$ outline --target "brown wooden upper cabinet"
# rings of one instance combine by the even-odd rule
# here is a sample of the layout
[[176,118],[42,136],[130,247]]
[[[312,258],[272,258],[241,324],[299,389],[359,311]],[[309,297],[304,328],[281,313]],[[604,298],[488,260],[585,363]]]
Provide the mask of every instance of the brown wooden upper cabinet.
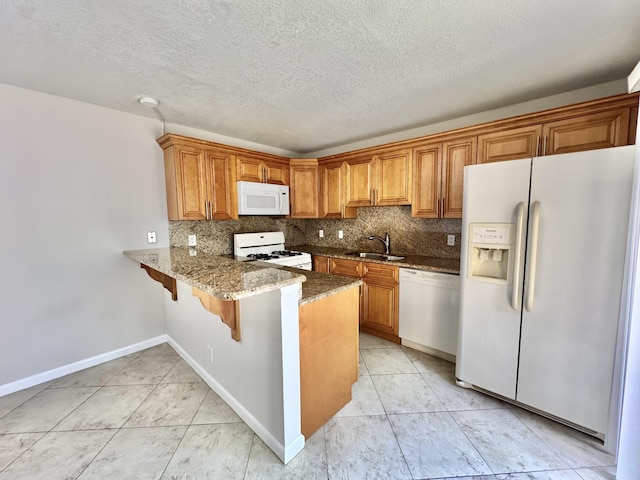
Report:
[[237,202],[235,170],[235,156],[230,152],[212,147],[203,142],[183,137],[167,134],[157,140],[164,151],[164,157],[168,215],[169,220],[191,220],[232,219],[237,218]]
[[372,206],[373,202],[373,175],[372,170],[373,166],[370,155],[365,157],[346,159],[345,162],[345,207]]
[[373,204],[379,206],[408,205],[411,203],[412,149],[403,149],[388,152],[384,152],[374,155],[372,162],[375,184],[373,195]]
[[539,124],[478,135],[478,163],[484,163],[565,153],[627,145],[629,142],[630,108],[617,108],[612,110],[589,113],[584,113],[579,116],[551,121]]
[[320,187],[319,194],[320,198],[319,207],[319,214],[320,218],[356,218],[357,210],[353,207],[346,207],[345,202],[346,165],[343,161],[326,163],[319,166],[319,173]]
[[318,193],[319,189],[318,168],[318,164],[317,159],[290,159],[290,199],[291,205],[290,214],[292,218],[318,218],[319,214],[319,202]]
[[260,156],[260,155],[251,156],[247,155],[237,155],[237,180],[262,183],[268,183],[282,185],[289,185],[289,163],[285,158],[281,161]]
[[464,167],[476,163],[477,137],[467,137],[443,142],[427,144],[414,149],[412,216],[418,218],[462,218],[463,179]]
[[402,150],[382,151],[371,156],[348,159],[345,160],[346,168],[346,196],[345,207],[405,205],[410,204],[412,160],[412,150],[407,148]]
[[547,123],[543,125],[543,144],[542,151],[544,155],[558,154],[627,145],[629,125],[630,108],[623,108],[609,111],[584,115],[580,117]]

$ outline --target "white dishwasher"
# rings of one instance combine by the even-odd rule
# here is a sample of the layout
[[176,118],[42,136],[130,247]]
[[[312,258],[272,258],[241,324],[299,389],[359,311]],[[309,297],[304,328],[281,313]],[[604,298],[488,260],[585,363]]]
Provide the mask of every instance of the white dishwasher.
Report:
[[399,297],[399,335],[404,345],[450,360],[454,360],[457,347],[459,303],[459,288],[460,284],[458,275],[438,273],[414,269],[400,268],[399,279],[400,286]]

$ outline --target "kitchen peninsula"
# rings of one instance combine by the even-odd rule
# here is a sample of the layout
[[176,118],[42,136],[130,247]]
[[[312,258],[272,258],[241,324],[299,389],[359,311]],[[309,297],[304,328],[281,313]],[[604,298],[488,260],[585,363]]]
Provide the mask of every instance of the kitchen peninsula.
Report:
[[[184,247],[126,251],[125,255],[141,265],[153,279],[160,281],[173,295],[164,297],[167,320],[166,330],[169,343],[286,464],[304,447],[304,441],[351,399],[351,386],[358,378],[358,300],[361,281],[286,268],[278,268],[258,262],[242,262]],[[328,319],[327,311],[340,312]]]

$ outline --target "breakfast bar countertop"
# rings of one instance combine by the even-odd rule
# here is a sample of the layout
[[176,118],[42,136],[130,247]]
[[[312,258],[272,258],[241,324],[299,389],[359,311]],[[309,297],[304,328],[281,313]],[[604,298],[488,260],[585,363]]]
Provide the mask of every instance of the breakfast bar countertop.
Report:
[[232,255],[212,255],[193,248],[179,247],[124,251],[125,255],[135,261],[199,289],[208,294],[224,300],[237,300],[297,283],[302,283],[299,305],[303,305],[363,284],[361,280],[331,275],[258,261],[246,262],[236,261]]
[[271,266],[267,267],[257,262],[240,262],[221,256],[208,254],[196,249],[184,247],[166,247],[162,248],[125,251],[124,254],[131,259],[166,275],[182,281],[214,297],[224,300],[237,300],[298,283],[304,282],[306,278],[302,270],[295,272],[278,268]]

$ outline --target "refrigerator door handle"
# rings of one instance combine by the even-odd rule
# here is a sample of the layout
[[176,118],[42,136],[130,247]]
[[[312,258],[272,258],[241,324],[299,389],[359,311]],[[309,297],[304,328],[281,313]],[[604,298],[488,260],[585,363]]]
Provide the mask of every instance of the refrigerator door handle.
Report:
[[533,311],[534,303],[536,272],[538,248],[539,227],[540,213],[540,202],[536,201],[531,205],[532,209],[532,222],[531,245],[531,251],[529,264],[530,272],[528,276],[529,277],[528,286],[525,304],[525,308],[529,312]]
[[524,226],[524,202],[519,202],[516,208],[517,215],[516,228],[515,249],[514,254],[512,282],[512,296],[511,305],[514,310],[520,310],[520,286],[521,282],[520,275],[522,262]]

